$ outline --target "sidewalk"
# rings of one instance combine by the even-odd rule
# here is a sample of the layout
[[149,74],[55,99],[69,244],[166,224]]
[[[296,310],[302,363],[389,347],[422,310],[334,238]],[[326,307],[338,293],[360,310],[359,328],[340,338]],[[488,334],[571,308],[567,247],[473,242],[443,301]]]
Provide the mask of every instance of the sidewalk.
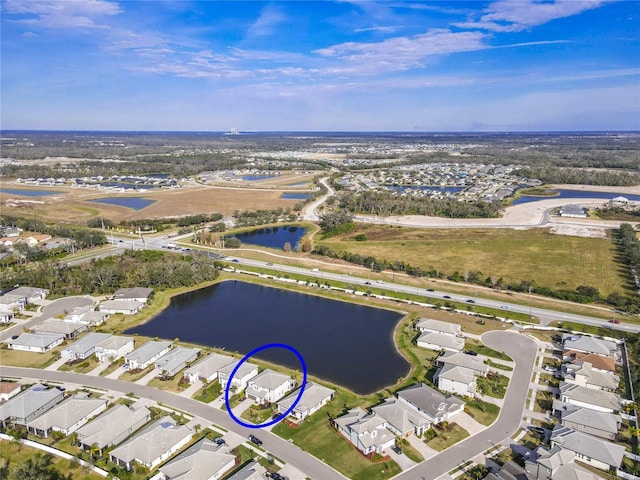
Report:
[[120,367],[113,372],[107,375],[106,374],[106,378],[112,379],[116,379],[126,371],[124,367]]
[[87,376],[88,375],[98,376],[100,372],[101,372],[106,369],[110,366],[110,363],[106,362],[102,362],[104,363],[99,363],[94,369],[89,372],[87,372]]
[[187,398],[191,398],[203,385],[202,381],[198,380],[193,384],[183,391],[179,393],[179,395]]
[[430,447],[424,443],[422,439],[418,438],[414,435],[410,435],[406,438],[412,446],[422,454],[425,460],[437,454],[438,452]]

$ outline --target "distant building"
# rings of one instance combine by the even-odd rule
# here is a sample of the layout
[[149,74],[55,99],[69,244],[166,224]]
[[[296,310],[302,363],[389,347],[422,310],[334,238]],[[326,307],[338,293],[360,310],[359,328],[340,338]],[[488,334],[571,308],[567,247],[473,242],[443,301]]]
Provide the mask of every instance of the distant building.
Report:
[[102,341],[95,346],[95,352],[96,356],[100,362],[113,362],[118,359],[123,357],[134,350],[134,339],[131,337],[113,335]]
[[114,300],[119,300],[134,301],[142,303],[146,303],[150,299],[153,294],[154,290],[152,288],[142,287],[135,287],[131,288],[122,288],[116,291],[113,296]]
[[561,207],[559,212],[560,216],[564,217],[577,218],[587,218],[587,214],[585,208],[578,205],[568,205]]
[[99,311],[104,312],[111,314],[121,313],[127,315],[131,315],[139,312],[144,305],[144,303],[139,301],[131,300],[109,300],[102,302],[99,306]]
[[53,319],[47,319],[38,324],[33,327],[33,331],[40,333],[47,333],[63,335],[65,339],[69,340],[74,339],[81,333],[87,330],[87,325],[69,322]]
[[[243,391],[246,387],[249,381],[258,374],[258,367],[254,364],[245,361],[236,372],[231,382],[231,387],[237,391],[235,392]],[[221,368],[218,372],[218,377],[222,388],[225,389],[230,376],[233,371],[240,361],[241,360],[237,360]]]

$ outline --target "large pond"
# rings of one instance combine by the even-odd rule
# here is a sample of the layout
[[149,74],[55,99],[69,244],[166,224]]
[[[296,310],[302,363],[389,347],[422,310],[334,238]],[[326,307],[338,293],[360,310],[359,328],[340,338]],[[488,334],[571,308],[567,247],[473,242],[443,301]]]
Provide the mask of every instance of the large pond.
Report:
[[40,190],[20,189],[13,189],[1,188],[0,193],[3,193],[15,195],[28,196],[32,197],[54,195],[60,195],[66,193],[61,191]]
[[[184,341],[210,346],[223,347],[228,351],[247,353],[255,348],[268,343],[285,343],[297,349],[305,360],[310,374],[342,385],[360,394],[370,393],[392,384],[409,372],[409,364],[396,350],[393,340],[393,331],[402,314],[395,312],[237,281],[226,281],[216,285],[174,297],[166,310],[146,324],[130,329],[125,333],[170,339],[179,338]],[[257,357],[300,370],[299,361],[285,349],[268,349],[259,353]]]
[[582,199],[586,198],[593,199],[606,199],[610,200],[617,197],[622,196],[631,201],[640,201],[640,195],[635,195],[607,192],[559,189],[553,191],[558,193],[558,195],[548,196],[532,196],[524,195],[516,199],[511,204],[515,205],[534,202],[549,199]]
[[269,179],[276,178],[279,176],[277,175],[245,175],[240,178],[244,181],[249,181],[249,182],[253,181],[257,181]]
[[150,205],[156,201],[138,197],[106,197],[104,198],[94,199],[90,201],[97,203],[101,203],[120,206],[131,208],[135,210],[140,210]]
[[306,228],[287,225],[283,226],[275,227],[260,228],[228,236],[236,237],[244,244],[256,245],[271,248],[282,249],[287,241],[294,250],[306,232]]
[[282,200],[283,199],[287,199],[302,200],[309,198],[313,194],[309,193],[308,193],[286,192],[281,195]]

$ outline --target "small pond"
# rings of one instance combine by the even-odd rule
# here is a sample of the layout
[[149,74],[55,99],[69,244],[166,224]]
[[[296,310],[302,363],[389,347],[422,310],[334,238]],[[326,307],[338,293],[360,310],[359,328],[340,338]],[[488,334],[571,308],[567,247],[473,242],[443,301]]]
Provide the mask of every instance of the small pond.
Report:
[[306,228],[289,225],[284,225],[277,227],[272,227],[260,228],[236,234],[230,235],[229,236],[237,238],[244,244],[256,245],[264,247],[282,249],[287,241],[294,250],[302,238],[306,232]]
[[245,175],[240,178],[244,181],[249,181],[249,182],[253,181],[257,181],[269,179],[276,178],[279,176],[277,175]]
[[1,188],[0,193],[10,194],[14,195],[18,195],[34,197],[42,196],[55,195],[61,195],[65,193],[61,191],[39,190],[23,189],[13,189]]
[[304,200],[308,198],[313,194],[309,193],[303,193],[287,192],[282,194],[281,198],[284,199]]
[[107,204],[121,206],[134,209],[135,210],[140,210],[150,205],[156,201],[139,197],[104,197],[106,198],[93,199],[91,202]]

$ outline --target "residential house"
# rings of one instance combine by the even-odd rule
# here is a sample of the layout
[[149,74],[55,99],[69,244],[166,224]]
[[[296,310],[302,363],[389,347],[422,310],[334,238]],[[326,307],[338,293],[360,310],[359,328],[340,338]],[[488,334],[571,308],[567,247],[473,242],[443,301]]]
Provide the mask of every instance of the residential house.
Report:
[[164,341],[149,341],[125,356],[124,369],[144,369],[146,368],[168,352],[171,348],[171,343]]
[[586,208],[579,205],[571,204],[560,207],[559,214],[561,217],[580,218],[587,218]]
[[365,455],[373,453],[382,454],[383,451],[395,444],[395,436],[387,427],[386,421],[381,417],[374,413],[368,414],[358,407],[349,411],[344,415],[333,420],[333,423],[338,431],[343,436]]
[[22,239],[27,243],[28,246],[32,248],[37,246],[41,243],[51,239],[51,235],[45,234],[31,234],[26,236]]
[[541,446],[536,449],[531,456],[529,456],[525,462],[525,471],[538,480],[599,480],[603,478],[582,468],[574,462],[576,455],[573,451],[562,448],[558,445],[549,449]]
[[189,368],[183,373],[190,383],[194,383],[199,380],[207,382],[212,382],[218,379],[218,371],[222,368],[228,365],[234,361],[233,357],[228,356],[215,353],[211,353],[202,360]]
[[16,382],[10,382],[0,381],[0,402],[4,402],[8,400],[18,394],[21,390],[21,384]]
[[0,304],[0,324],[7,324],[11,322],[15,315],[14,311],[6,305],[2,304]]
[[109,300],[102,302],[99,306],[99,311],[108,313],[113,314],[121,313],[126,315],[130,315],[138,313],[145,304],[143,302],[123,300]]
[[588,336],[569,334],[563,334],[563,356],[566,358],[571,357],[572,352],[587,353],[592,353],[608,357],[614,358],[618,349],[616,343]]
[[465,402],[458,398],[452,395],[447,396],[428,386],[422,383],[409,387],[397,393],[398,400],[424,415],[431,423],[436,424],[446,421],[450,421],[458,414],[464,411]]
[[622,421],[621,416],[609,413],[601,412],[586,408],[564,403],[555,399],[553,402],[553,409],[554,415],[560,417],[561,424],[574,430],[579,431],[614,441],[620,428]]
[[118,300],[132,301],[142,303],[147,303],[153,294],[154,290],[152,288],[142,287],[135,287],[131,288],[122,288],[114,292],[113,299]]
[[231,454],[229,446],[219,445],[206,438],[202,438],[159,469],[161,476],[157,480],[188,480],[192,479],[205,480],[217,480],[221,478],[235,466],[236,459],[235,455]]
[[113,335],[105,333],[91,332],[61,351],[61,357],[69,361],[83,360],[92,356],[95,352],[96,346],[108,339]]
[[12,422],[21,425],[25,425],[37,417],[52,408],[58,403],[63,400],[64,393],[56,388],[49,389],[40,384],[35,384],[1,405],[0,406],[0,423],[5,426],[7,422]]
[[14,311],[21,311],[25,308],[27,301],[26,297],[22,295],[18,295],[10,293],[5,293],[0,296],[0,305],[3,305],[5,309],[8,309]]
[[[258,374],[258,367],[255,365],[248,362],[243,362],[235,373],[234,377],[231,380],[231,388],[236,390],[236,392],[242,391],[246,388],[249,381]],[[221,368],[218,372],[218,377],[221,387],[225,389],[230,376],[233,371],[240,361],[241,360],[237,360]]]
[[108,362],[110,363],[118,359],[123,357],[134,350],[134,339],[131,337],[113,335],[95,345],[95,352],[96,356],[100,362]]
[[285,396],[287,392],[295,388],[295,382],[290,376],[276,372],[270,369],[266,369],[248,381],[246,392],[246,396],[258,404],[265,404],[274,403]]
[[26,299],[26,303],[32,303],[39,300],[45,299],[49,292],[49,290],[40,288],[32,287],[22,286],[13,289],[7,293],[21,296]]
[[568,358],[568,362],[574,363],[579,361],[592,363],[592,370],[603,372],[615,373],[616,367],[615,361],[613,358],[607,357],[592,353],[572,352],[572,356]]
[[91,326],[97,326],[103,323],[109,318],[110,314],[106,312],[91,310],[83,315],[79,323],[84,323]]
[[126,405],[120,404],[108,410],[92,421],[77,430],[77,438],[82,449],[90,450],[94,444],[98,448],[101,456],[104,449],[111,446],[119,444],[137,430],[145,425],[151,418],[151,414],[148,408],[144,406],[134,408]]
[[152,469],[157,466],[179,450],[191,440],[192,436],[191,429],[184,425],[179,425],[168,415],[159,419],[110,452],[110,461],[127,470],[132,470],[134,461]]
[[619,411],[621,407],[620,398],[617,394],[602,390],[596,390],[564,382],[560,382],[560,400],[566,403],[587,408],[601,412],[611,413]]
[[597,468],[607,471],[612,468],[619,468],[625,455],[625,447],[607,441],[572,429],[562,425],[556,425],[551,434],[550,441],[551,447],[559,446],[575,453],[575,459],[582,462]]
[[35,435],[46,438],[54,431],[62,432],[66,437],[71,434],[88,422],[89,419],[97,415],[106,409],[108,403],[106,399],[94,398],[89,397],[88,394],[79,394],[66,399],[27,424],[28,432]]
[[198,357],[202,349],[196,348],[176,347],[165,354],[157,360],[155,362],[155,368],[160,369],[164,377],[172,377],[187,366],[187,364],[195,361]]
[[464,348],[465,340],[462,338],[444,334],[432,332],[424,332],[416,341],[417,346],[437,351],[443,350],[453,352],[461,352]]
[[11,339],[7,341],[7,344],[10,349],[34,352],[44,353],[52,349],[61,344],[64,340],[64,335],[47,333],[23,333],[16,339]]
[[386,428],[395,435],[402,437],[407,437],[413,433],[418,436],[422,435],[432,425],[427,417],[417,410],[412,408],[404,402],[400,402],[395,398],[386,398],[383,403],[372,408],[372,412],[386,422]]
[[456,337],[461,337],[461,326],[457,324],[437,320],[424,318],[420,318],[416,324],[415,328],[425,333],[434,333]]
[[614,392],[618,387],[620,380],[618,376],[609,372],[604,372],[593,369],[592,363],[581,361],[573,362],[575,363],[563,365],[563,376],[565,382],[583,386],[592,389]]
[[[297,421],[301,421],[317,411],[333,399],[335,391],[331,389],[315,383],[307,382],[303,392],[299,401],[288,415]],[[277,409],[278,413],[283,414],[292,406],[299,394],[299,389],[292,392],[284,398],[277,402]]]
[[439,366],[449,365],[460,366],[474,371],[476,375],[486,375],[488,372],[488,367],[481,358],[463,353],[445,352],[436,359]]
[[247,463],[239,470],[233,473],[234,474],[230,476],[225,480],[269,480],[271,477],[263,466],[258,463],[254,460],[252,460]]
[[88,312],[94,309],[93,305],[84,305],[86,306],[81,306],[73,308],[66,316],[64,316],[63,320],[69,322],[80,322],[83,316]]
[[60,334],[64,336],[65,339],[69,340],[74,339],[81,333],[87,330],[87,325],[82,324],[67,322],[50,318],[43,321],[33,327],[33,331],[40,333]]
[[460,366],[447,364],[438,369],[434,376],[434,382],[440,390],[451,393],[464,396],[475,397],[477,388],[476,375],[476,371]]

